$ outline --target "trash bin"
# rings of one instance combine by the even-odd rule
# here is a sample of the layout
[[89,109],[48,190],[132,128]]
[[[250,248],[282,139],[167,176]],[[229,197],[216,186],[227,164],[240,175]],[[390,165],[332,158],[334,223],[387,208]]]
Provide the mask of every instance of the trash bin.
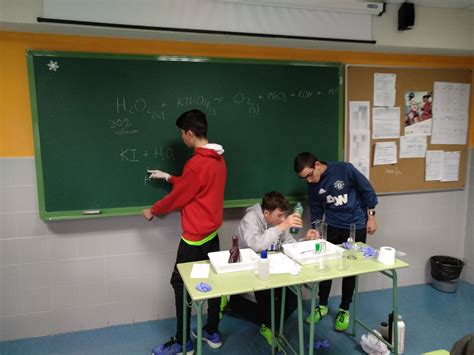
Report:
[[431,270],[431,274],[433,278],[433,287],[443,292],[456,292],[458,284],[459,277],[462,271],[462,269],[465,263],[461,260],[453,257],[447,256],[438,255],[430,257]]

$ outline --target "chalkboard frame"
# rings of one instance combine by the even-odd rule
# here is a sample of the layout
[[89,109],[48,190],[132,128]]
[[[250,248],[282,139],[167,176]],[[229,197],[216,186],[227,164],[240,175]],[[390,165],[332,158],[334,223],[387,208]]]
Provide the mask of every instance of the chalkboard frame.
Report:
[[[33,50],[27,49],[26,54],[29,83],[30,102],[31,106],[37,182],[39,213],[41,219],[47,221],[73,219],[95,218],[117,216],[139,215],[149,205],[143,206],[105,208],[85,214],[84,210],[46,211],[40,132],[39,125],[39,117],[36,94],[36,85],[33,58],[37,56],[65,57],[78,58],[117,59],[167,61],[204,61],[216,63],[239,63],[274,65],[332,67],[337,69],[339,78],[338,87],[339,92],[338,99],[337,132],[338,130],[337,143],[338,150],[337,155],[339,160],[343,159],[344,131],[344,63],[326,62],[294,61],[238,58],[210,57],[170,55],[130,54],[90,52],[70,52],[39,50]],[[224,208],[246,207],[261,201],[260,195],[255,198],[247,199],[224,200]],[[306,199],[306,195],[300,196],[285,196],[291,203]]]

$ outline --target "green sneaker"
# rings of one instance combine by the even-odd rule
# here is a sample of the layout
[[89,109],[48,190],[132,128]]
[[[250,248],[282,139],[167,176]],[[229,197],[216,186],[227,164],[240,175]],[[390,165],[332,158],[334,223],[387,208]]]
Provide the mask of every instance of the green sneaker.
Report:
[[[321,318],[325,317],[328,313],[328,306],[318,305],[314,310],[314,323],[317,323]],[[307,324],[311,323],[311,312],[306,318],[305,320]]]
[[224,314],[224,311],[228,303],[228,298],[225,296],[221,296],[220,309],[219,315],[219,319],[223,319],[222,318]]
[[337,315],[336,320],[335,326],[335,330],[342,332],[348,329],[350,316],[349,311],[344,310],[340,309]]
[[272,346],[273,335],[271,329],[265,326],[266,325],[261,325],[260,329],[260,333],[265,339],[270,346]]

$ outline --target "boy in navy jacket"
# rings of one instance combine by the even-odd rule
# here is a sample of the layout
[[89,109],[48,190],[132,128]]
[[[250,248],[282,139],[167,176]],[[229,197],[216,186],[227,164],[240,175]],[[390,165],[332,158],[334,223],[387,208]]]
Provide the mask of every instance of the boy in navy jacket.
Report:
[[[375,192],[369,181],[352,164],[345,162],[326,163],[319,160],[312,153],[304,152],[297,155],[294,161],[294,170],[301,179],[305,179],[308,185],[308,199],[311,212],[311,222],[325,221],[328,225],[327,236],[328,241],[334,244],[340,244],[346,241],[349,236],[350,224],[356,224],[356,234],[355,241],[366,242],[366,233],[374,234],[377,228],[374,209],[378,202]],[[349,327],[349,310],[355,286],[355,277],[344,277],[342,283],[342,298],[339,312],[336,318],[335,330],[344,331]],[[328,313],[328,300],[332,282],[330,280],[319,283],[319,305],[314,312],[314,321],[317,322]],[[311,320],[311,314],[305,319],[309,324]]]

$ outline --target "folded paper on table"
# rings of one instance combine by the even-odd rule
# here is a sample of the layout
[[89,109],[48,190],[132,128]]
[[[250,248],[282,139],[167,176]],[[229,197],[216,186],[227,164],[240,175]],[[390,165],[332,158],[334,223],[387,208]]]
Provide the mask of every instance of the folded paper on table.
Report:
[[193,266],[191,272],[190,278],[207,278],[209,277],[210,265],[208,264],[193,264]]
[[270,274],[285,274],[289,273],[293,275],[294,274],[298,274],[301,269],[301,267],[294,261],[284,254],[280,253],[276,253],[274,254],[270,254],[268,255],[270,267]]

